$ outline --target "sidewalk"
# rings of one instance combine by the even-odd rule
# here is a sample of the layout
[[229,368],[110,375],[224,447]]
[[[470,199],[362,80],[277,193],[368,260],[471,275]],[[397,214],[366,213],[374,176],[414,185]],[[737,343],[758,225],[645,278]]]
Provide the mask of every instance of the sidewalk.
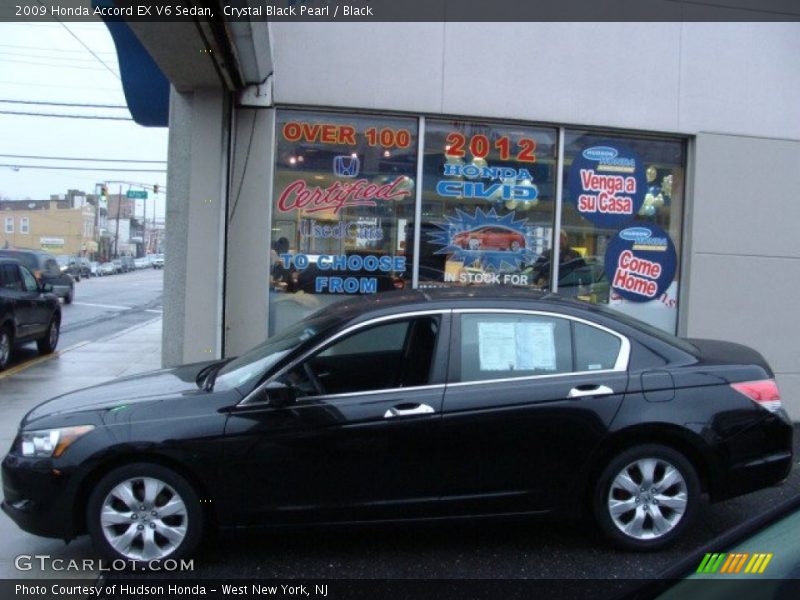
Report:
[[[31,408],[48,399],[67,392],[111,380],[122,376],[157,369],[161,367],[161,319],[159,318],[100,340],[59,350],[55,355],[20,372],[0,377],[0,449],[4,456],[15,438],[19,421]],[[18,555],[48,555],[52,558],[78,559],[94,557],[88,538],[82,537],[66,546],[63,541],[37,537],[22,531],[4,513],[0,513],[0,578],[32,578],[55,577],[85,578],[92,577],[91,573],[77,571],[41,571],[34,560],[31,571],[18,571],[13,562]]]

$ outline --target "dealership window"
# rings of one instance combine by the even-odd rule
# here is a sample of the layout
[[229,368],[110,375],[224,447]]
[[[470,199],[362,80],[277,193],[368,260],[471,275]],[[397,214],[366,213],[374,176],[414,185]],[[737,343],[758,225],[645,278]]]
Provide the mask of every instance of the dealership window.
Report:
[[[566,130],[563,171],[564,191],[562,201],[557,290],[560,294],[610,306],[670,332],[676,330],[680,249],[685,171],[685,145],[682,140],[633,135],[615,135],[579,130]],[[551,277],[556,267],[550,264]]]
[[5,228],[4,230],[6,234],[13,234],[14,232],[14,220],[13,216],[6,216],[5,219]]
[[23,234],[29,234],[29,218],[27,217],[21,217],[20,220],[20,233]]
[[407,118],[282,110],[277,114],[274,192],[272,206],[269,332],[274,334],[323,306],[348,296],[370,294],[411,286],[411,263],[407,259],[407,247],[412,243],[417,169],[417,118]]
[[535,268],[540,257],[551,247],[556,188],[556,129],[471,121],[426,119],[425,128],[419,269],[419,287],[451,285],[463,286],[501,284],[532,286],[540,283]]

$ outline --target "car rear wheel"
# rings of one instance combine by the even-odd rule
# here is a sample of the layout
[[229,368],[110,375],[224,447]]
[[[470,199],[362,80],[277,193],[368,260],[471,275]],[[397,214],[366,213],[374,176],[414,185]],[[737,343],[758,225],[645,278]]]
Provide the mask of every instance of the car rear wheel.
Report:
[[682,454],[666,446],[653,444],[633,447],[613,459],[603,471],[597,482],[593,499],[593,511],[596,522],[608,539],[616,545],[630,550],[653,550],[662,548],[676,540],[687,527],[696,512],[700,496],[699,479],[692,465]]
[[4,370],[10,364],[13,347],[13,338],[8,326],[1,328],[0,331],[0,371]]
[[74,298],[74,287],[70,287],[69,291],[67,293],[64,298],[65,305],[66,304],[71,304]]
[[95,487],[89,499],[87,511],[87,526],[94,545],[110,558],[128,561],[137,569],[145,567],[148,561],[180,558],[189,555],[196,547],[201,539],[204,518],[197,495],[189,483],[171,469],[158,465],[146,463],[135,463],[118,468],[106,475]]
[[51,320],[45,336],[37,340],[37,347],[40,354],[51,354],[55,349],[59,340],[60,330],[60,322],[55,315]]

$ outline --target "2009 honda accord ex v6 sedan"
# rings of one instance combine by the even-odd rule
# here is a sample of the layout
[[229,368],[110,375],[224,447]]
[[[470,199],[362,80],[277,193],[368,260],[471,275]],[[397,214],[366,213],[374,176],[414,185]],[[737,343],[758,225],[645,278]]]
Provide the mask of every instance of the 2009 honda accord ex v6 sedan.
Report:
[[632,549],[655,549],[670,543],[684,532],[706,494],[713,502],[772,485],[786,478],[791,466],[792,431],[769,366],[757,352],[740,345],[716,341],[678,339],[610,310],[567,299],[520,290],[399,291],[336,304],[291,327],[238,358],[157,371],[66,394],[36,407],[26,417],[3,465],[4,509],[25,531],[67,540],[88,531],[97,547],[112,558],[140,562],[190,554],[211,525],[222,528],[531,513],[588,512],[612,543]]

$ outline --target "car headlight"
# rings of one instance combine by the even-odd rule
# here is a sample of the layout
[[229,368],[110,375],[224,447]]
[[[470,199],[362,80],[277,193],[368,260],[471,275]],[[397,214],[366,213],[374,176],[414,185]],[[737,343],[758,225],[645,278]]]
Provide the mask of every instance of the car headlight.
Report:
[[20,449],[23,456],[28,457],[60,457],[73,442],[94,429],[93,425],[77,426],[44,430],[20,432]]

